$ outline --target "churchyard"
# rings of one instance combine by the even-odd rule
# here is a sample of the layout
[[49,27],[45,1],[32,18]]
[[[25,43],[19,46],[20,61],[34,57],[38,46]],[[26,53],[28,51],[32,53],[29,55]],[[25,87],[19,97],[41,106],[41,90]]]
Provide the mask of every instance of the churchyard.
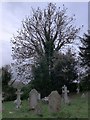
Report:
[[[39,99],[38,104],[37,106],[37,101],[35,97],[36,96],[30,96],[34,98],[32,98],[28,100],[23,100],[20,108],[16,108],[16,107],[13,101],[5,102],[3,102],[3,109],[2,114],[3,118],[88,118],[88,97],[87,93],[84,93],[85,96],[82,96],[82,93],[71,95],[69,95],[69,101],[68,105],[67,102],[66,104],[62,97],[57,96],[57,93],[58,92],[54,91],[55,92],[50,94],[51,100],[50,99],[50,104],[47,102],[43,101],[43,99]],[[56,94],[56,96],[54,97],[52,97],[54,93]],[[57,104],[59,108],[56,110],[55,110],[57,106]],[[32,100],[33,100],[35,101],[32,102]],[[31,100],[32,103],[30,103]],[[29,105],[31,104],[32,106]],[[35,109],[34,107],[35,104]],[[60,102],[59,100],[60,98]],[[50,108],[51,106],[51,110]]]
[[[41,3],[37,3],[37,5],[26,3],[24,4],[19,3],[16,4],[8,3],[5,14],[9,17],[10,13],[8,14],[8,9],[13,8],[13,10],[18,12],[14,15],[17,19],[15,21],[19,20],[22,18],[21,23],[21,27],[16,23],[13,22],[13,17],[9,19],[12,20],[8,25],[11,24],[12,29],[18,27],[15,34],[11,30],[11,33],[6,28],[5,33],[8,32],[14,36],[10,37],[10,44],[12,48],[12,53],[11,55],[12,59],[11,63],[0,68],[1,73],[0,81],[2,81],[2,91],[0,94],[0,118],[42,118],[88,118],[88,95],[90,92],[90,33],[90,29],[88,30],[84,28],[85,24],[81,22],[85,18],[85,14],[82,18],[81,12],[75,15],[79,15],[78,20],[80,19],[79,24],[74,23],[76,19],[74,13],[69,15],[68,7],[63,4],[53,3],[48,3],[45,9],[45,3],[41,5]],[[77,6],[77,11],[84,8],[83,4],[79,7],[74,3],[69,3],[69,8],[71,5],[71,10]],[[24,19],[19,13],[20,8],[23,14],[27,10],[26,9],[31,7],[30,11],[28,16],[27,11]],[[7,21],[7,19],[3,15],[3,19]],[[5,43],[7,37],[5,34]],[[6,52],[4,57],[7,57]],[[86,30],[82,32],[83,28]],[[33,5],[36,7],[33,9]],[[17,26],[12,26],[15,24]],[[7,28],[9,26],[4,26]],[[27,7],[28,4],[30,7]],[[9,8],[9,6],[13,6]],[[19,5],[19,9],[17,8]],[[12,9],[11,12],[12,14]]]

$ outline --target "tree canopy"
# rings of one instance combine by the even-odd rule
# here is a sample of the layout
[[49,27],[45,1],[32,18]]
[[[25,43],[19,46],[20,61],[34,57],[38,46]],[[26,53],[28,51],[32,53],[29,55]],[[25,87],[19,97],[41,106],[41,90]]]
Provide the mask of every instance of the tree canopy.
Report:
[[[72,43],[76,38],[80,30],[80,29],[73,25],[74,17],[68,17],[67,13],[67,9],[63,4],[63,8],[57,8],[55,4],[51,3],[49,3],[46,9],[42,10],[39,8],[37,8],[37,10],[32,9],[33,13],[32,17],[26,17],[26,18],[22,23],[22,29],[18,31],[18,34],[12,38],[13,47],[12,48],[12,57],[15,61],[18,71],[18,75],[22,75],[22,71],[26,71],[26,70],[31,63],[30,64],[28,63],[32,60],[34,63],[43,58],[46,62],[48,68],[47,69],[49,77],[51,76],[51,72],[54,66],[54,62],[55,54],[59,52],[64,45]],[[21,70],[21,65],[23,66]],[[25,63],[26,61],[26,65]],[[23,64],[24,62],[24,66]],[[30,74],[30,71],[29,72]]]

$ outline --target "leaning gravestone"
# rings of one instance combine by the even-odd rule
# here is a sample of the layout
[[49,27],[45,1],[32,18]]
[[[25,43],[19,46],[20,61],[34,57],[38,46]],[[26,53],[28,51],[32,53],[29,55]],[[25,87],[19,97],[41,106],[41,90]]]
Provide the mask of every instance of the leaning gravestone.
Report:
[[38,90],[32,89],[29,94],[29,104],[30,110],[34,110],[35,109],[37,105],[39,100],[40,100],[40,94],[36,91]]
[[48,101],[49,99],[49,110],[53,113],[55,113],[59,111],[60,109],[61,102],[61,98],[58,92],[56,91],[52,91],[50,95],[49,96]]
[[70,101],[69,100],[68,96],[69,90],[67,90],[67,86],[64,85],[62,88],[62,91],[65,104],[69,104]]
[[38,102],[35,109],[35,113],[39,116],[43,116],[42,105],[41,106],[41,101],[38,101]]

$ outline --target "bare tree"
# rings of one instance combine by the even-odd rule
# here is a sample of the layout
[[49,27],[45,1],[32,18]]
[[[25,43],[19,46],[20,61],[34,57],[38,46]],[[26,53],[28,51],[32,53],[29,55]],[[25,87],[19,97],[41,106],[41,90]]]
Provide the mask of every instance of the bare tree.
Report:
[[33,14],[32,18],[28,17],[22,22],[22,29],[18,31],[18,35],[13,37],[12,41],[13,45],[12,50],[12,56],[14,60],[18,63],[17,61],[19,61],[19,64],[26,61],[26,60],[30,60],[32,57],[34,61],[37,58],[45,58],[46,61],[48,66],[49,71],[49,73],[53,66],[53,58],[56,52],[59,52],[61,48],[67,44],[72,43],[75,39],[80,30],[80,28],[76,28],[76,26],[73,26],[74,16],[72,17],[68,17],[67,14],[67,8],[64,7],[64,5],[62,11],[61,8],[56,8],[56,5],[51,3],[49,3],[46,10],[45,8],[43,11],[39,8],[36,11],[33,9],[32,8]]

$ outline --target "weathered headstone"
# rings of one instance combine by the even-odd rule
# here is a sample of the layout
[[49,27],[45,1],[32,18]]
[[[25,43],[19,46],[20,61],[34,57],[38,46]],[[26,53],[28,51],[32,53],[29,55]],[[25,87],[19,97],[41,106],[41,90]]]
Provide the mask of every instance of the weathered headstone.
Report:
[[69,104],[70,101],[69,100],[68,96],[69,90],[66,89],[68,88],[64,85],[62,88],[62,91],[65,104]]
[[58,92],[56,91],[52,91],[50,95],[49,96],[48,101],[49,99],[49,109],[52,113],[56,113],[56,112],[60,111],[61,99],[61,98]]
[[35,109],[35,113],[39,116],[43,116],[42,105],[41,106],[41,101],[38,101],[38,102]]
[[38,90],[32,89],[29,94],[29,104],[30,110],[31,110],[35,109],[37,104],[40,99],[40,94],[36,91]]
[[21,98],[20,100],[21,94],[22,94],[21,89],[17,89],[16,95],[17,93],[17,99],[13,102],[17,105],[16,106],[17,109],[21,107]]
[[84,92],[83,94],[82,92],[81,98],[85,98],[86,97]]

